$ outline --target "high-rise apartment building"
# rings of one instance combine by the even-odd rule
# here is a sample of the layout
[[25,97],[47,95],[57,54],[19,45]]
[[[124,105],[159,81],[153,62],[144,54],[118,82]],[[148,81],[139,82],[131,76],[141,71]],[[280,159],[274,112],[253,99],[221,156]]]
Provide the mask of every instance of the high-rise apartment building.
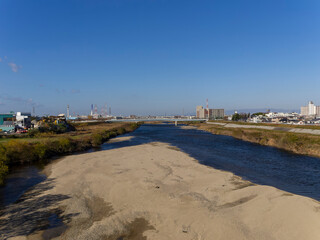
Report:
[[196,109],[196,117],[199,118],[204,119],[205,117],[205,112],[203,107],[201,106],[197,106]]
[[197,106],[196,109],[196,117],[202,119],[220,119],[224,118],[224,109],[205,109],[201,106]]
[[302,106],[301,109],[301,115],[310,117],[314,116],[312,117],[320,117],[320,106],[316,106],[312,101],[309,101],[307,106]]

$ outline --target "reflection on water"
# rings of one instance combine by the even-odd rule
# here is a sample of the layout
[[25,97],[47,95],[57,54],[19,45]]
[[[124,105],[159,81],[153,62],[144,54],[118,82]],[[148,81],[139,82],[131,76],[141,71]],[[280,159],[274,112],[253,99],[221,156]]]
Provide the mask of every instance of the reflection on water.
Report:
[[9,175],[6,180],[6,185],[1,187],[0,188],[0,209],[5,206],[18,200],[23,194],[26,190],[35,185],[41,182],[46,179],[46,176],[40,173],[40,169],[34,165],[28,165],[26,166],[21,166],[14,169],[12,171]]

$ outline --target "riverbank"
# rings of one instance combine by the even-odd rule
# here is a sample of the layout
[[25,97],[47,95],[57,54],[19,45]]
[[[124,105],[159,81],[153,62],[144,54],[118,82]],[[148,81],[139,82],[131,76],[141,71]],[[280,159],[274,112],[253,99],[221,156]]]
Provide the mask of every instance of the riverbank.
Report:
[[[320,203],[309,198],[291,194],[272,187],[257,185],[243,180],[231,173],[214,169],[200,164],[194,159],[176,148],[164,143],[152,142],[146,144],[63,157],[61,161],[46,166],[48,178],[26,194],[22,200],[15,204],[11,205],[0,214],[0,231],[6,239],[40,239],[45,236],[60,239],[170,239],[175,240],[202,239],[246,239],[315,240],[320,238]],[[50,229],[46,227],[55,213],[65,224]],[[116,141],[131,141],[130,137],[118,137]]]
[[[260,128],[250,127],[253,125],[243,125],[243,128],[241,125],[229,124],[230,126],[223,124],[211,124],[202,123],[198,124],[191,124],[201,130],[207,131],[213,134],[230,136],[246,141],[259,144],[261,145],[270,146],[289,151],[298,154],[320,157],[320,136],[315,134],[309,133],[301,133],[302,128],[285,128],[285,130],[280,128],[276,128],[268,125],[265,126],[259,125],[259,127],[264,127],[264,129]],[[319,130],[305,129],[308,131],[317,131]]]
[[139,127],[141,123],[107,123],[102,122],[98,123],[85,123],[75,124],[76,131],[60,134],[49,133],[41,134],[35,137],[30,137],[15,139],[6,139],[0,143],[0,184],[2,184],[6,175],[9,171],[11,166],[40,162],[44,163],[53,157],[83,151],[93,147],[98,147],[103,143],[108,140],[119,135],[133,131]]

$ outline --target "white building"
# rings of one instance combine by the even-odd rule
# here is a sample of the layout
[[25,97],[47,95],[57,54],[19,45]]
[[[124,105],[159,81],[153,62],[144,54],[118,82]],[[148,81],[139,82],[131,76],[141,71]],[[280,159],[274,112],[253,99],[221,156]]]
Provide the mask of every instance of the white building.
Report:
[[265,113],[266,117],[270,118],[279,117],[298,117],[299,114],[294,112],[290,113],[276,112],[271,112],[266,114]]
[[17,112],[16,117],[16,124],[21,127],[30,127],[31,125],[31,113],[29,113]]
[[320,117],[320,106],[316,106],[312,101],[309,101],[307,106],[302,106],[301,109],[301,115],[311,117]]
[[205,116],[205,111],[203,107],[201,106],[197,106],[196,109],[196,117],[202,119],[203,119],[207,116]]

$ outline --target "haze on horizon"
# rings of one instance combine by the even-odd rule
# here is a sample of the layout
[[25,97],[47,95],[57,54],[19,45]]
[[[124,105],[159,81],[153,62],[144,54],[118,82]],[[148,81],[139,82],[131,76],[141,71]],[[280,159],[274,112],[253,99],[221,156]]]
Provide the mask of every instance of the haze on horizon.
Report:
[[252,0],[234,1],[146,0],[117,0],[103,1],[75,0],[69,1],[5,0],[0,2],[0,112],[17,111],[30,111],[35,105],[37,114],[55,114],[66,111],[66,105],[70,104],[71,114],[89,114],[91,104],[97,104],[99,108],[106,104],[112,107],[112,113],[125,115],[168,114],[194,113],[196,105],[205,105],[205,98],[209,99],[210,107],[224,108],[228,110],[245,109],[279,109],[296,110],[311,99],[320,106],[320,27],[320,1],[316,0],[300,1],[296,0],[286,1],[278,0],[262,1]]

